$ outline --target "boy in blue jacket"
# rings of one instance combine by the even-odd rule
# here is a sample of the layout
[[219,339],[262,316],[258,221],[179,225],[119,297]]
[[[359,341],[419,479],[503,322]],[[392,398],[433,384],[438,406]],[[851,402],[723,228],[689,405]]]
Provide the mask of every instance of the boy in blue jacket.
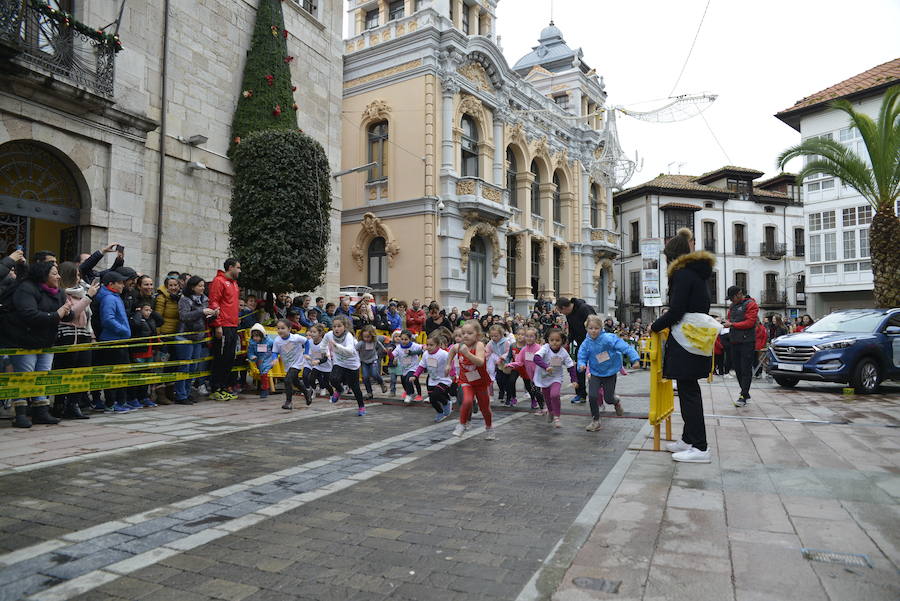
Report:
[[[96,300],[99,306],[97,314],[99,318],[100,330],[97,340],[103,342],[125,340],[131,338],[131,326],[121,295],[126,277],[115,271],[106,271],[103,276],[101,281],[103,285],[99,290]],[[112,388],[105,391],[106,405],[111,407],[113,412],[124,413],[137,409],[127,405],[126,387]],[[101,365],[116,365],[131,363],[128,348],[100,348]]]
[[270,380],[268,374],[275,362],[276,358],[273,352],[273,339],[267,335],[264,327],[260,324],[256,322],[251,328],[248,344],[247,359],[257,365],[260,376],[260,398],[267,398],[270,390]]
[[[615,405],[615,390],[617,375],[622,366],[622,355],[627,356],[634,369],[639,367],[639,355],[633,347],[615,334],[603,332],[603,321],[599,315],[589,315],[585,323],[587,335],[578,350],[577,369],[583,373],[589,366],[590,376],[588,397],[593,421],[586,427],[587,432],[600,430],[600,420],[599,403],[604,402]],[[617,405],[617,414],[621,414],[621,408]]]

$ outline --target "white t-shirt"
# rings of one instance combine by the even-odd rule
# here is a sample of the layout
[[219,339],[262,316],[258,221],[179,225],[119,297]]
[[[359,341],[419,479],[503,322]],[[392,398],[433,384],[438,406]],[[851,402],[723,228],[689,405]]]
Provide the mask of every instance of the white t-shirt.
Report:
[[419,365],[428,371],[428,386],[435,386],[439,384],[450,386],[452,381],[449,375],[449,353],[443,349],[438,349],[434,354],[427,351],[422,355]]
[[423,347],[419,344],[415,342],[411,342],[409,348],[404,348],[400,345],[396,346],[393,352],[393,356],[397,359],[401,374],[405,374],[415,370],[421,357],[417,354],[410,354],[418,351],[422,351]]
[[332,371],[332,363],[328,351],[327,343],[323,337],[318,344],[312,342],[312,340],[309,341],[309,350],[308,354],[312,360],[318,360],[322,363],[311,365],[312,369],[322,372],[329,373]]
[[360,368],[361,363],[356,348],[356,341],[353,335],[348,332],[345,333],[343,344],[339,343],[334,336],[333,331],[328,331],[323,339],[323,343],[327,346],[330,355],[334,365],[347,369],[355,370]]
[[505,359],[510,349],[510,343],[508,339],[504,337],[497,342],[491,340],[486,344],[487,360],[487,371],[492,381],[496,381],[496,374],[497,364],[500,359]]
[[539,387],[544,388],[549,386],[554,382],[562,384],[564,375],[574,363],[571,357],[564,347],[560,347],[559,351],[553,352],[550,348],[549,344],[544,344],[536,354],[536,357],[541,357],[548,366],[547,370],[535,365],[534,378],[534,384]]
[[293,368],[300,370],[306,366],[306,361],[304,356],[305,346],[307,341],[306,337],[299,334],[290,334],[286,339],[276,334],[273,345],[273,352],[278,354],[286,370]]

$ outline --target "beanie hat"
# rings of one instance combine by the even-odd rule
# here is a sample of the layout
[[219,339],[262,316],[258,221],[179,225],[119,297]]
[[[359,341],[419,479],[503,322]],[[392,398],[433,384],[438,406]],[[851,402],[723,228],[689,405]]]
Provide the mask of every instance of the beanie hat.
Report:
[[675,236],[668,241],[665,246],[663,252],[668,262],[671,262],[681,256],[691,252],[690,243],[694,237],[692,231],[688,228],[680,228],[677,232]]

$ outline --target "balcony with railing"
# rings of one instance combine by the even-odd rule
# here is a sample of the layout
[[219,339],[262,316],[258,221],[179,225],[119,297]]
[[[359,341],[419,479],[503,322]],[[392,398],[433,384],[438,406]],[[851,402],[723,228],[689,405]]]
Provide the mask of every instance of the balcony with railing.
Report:
[[[41,85],[64,83],[90,92],[106,100],[113,96],[115,55],[122,48],[118,37],[104,30],[93,28],[77,21],[73,15],[55,9],[44,3],[30,0],[0,0],[0,63],[12,62],[20,73],[39,77]],[[0,71],[10,71],[5,65]]]
[[780,291],[776,289],[763,289],[760,294],[758,300],[758,304],[762,307],[771,308],[787,306],[787,295],[785,291]]
[[805,245],[801,244],[795,244],[795,256],[798,257],[804,257],[805,255]]
[[734,241],[734,254],[736,255],[747,256],[747,247],[746,242],[742,241]]
[[524,228],[524,223],[523,212],[521,209],[514,207],[509,207],[510,211],[511,211],[510,224],[516,226],[520,228]]
[[532,229],[538,232],[542,233],[546,233],[545,226],[546,221],[544,217],[531,213],[531,225]]
[[435,24],[439,17],[438,13],[432,9],[418,10],[412,14],[368,27],[356,35],[344,40],[346,54],[375,46],[387,41],[415,31],[420,28]]
[[553,235],[556,239],[561,240],[566,240],[567,230],[567,226],[556,221],[553,221],[552,225],[553,229]]
[[786,243],[764,242],[760,243],[760,255],[766,258],[775,260],[783,258],[787,253]]
[[600,228],[591,228],[590,233],[590,243],[592,247],[598,250],[602,250],[612,254],[621,254],[621,249],[619,246],[619,234],[611,230]]
[[498,218],[507,219],[511,217],[512,208],[503,204],[503,188],[489,183],[480,178],[474,177],[461,177],[456,182],[455,190],[460,210],[464,212],[473,211],[494,219]]

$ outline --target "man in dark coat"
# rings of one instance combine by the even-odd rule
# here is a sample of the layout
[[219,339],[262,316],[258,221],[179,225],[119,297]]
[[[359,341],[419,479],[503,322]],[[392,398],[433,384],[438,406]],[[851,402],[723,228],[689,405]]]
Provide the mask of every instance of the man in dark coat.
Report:
[[735,407],[744,407],[750,399],[749,389],[751,384],[755,355],[756,329],[759,307],[755,300],[745,295],[745,291],[737,286],[731,286],[727,291],[728,298],[731,302],[724,325],[729,331],[729,346],[728,350],[741,391],[739,396],[734,402]]
[[[587,304],[583,299],[560,297],[557,301],[556,305],[560,313],[566,317],[569,333],[569,339],[572,345],[571,353],[577,354],[577,348],[584,341],[586,334],[585,322],[588,316],[596,313],[593,307]],[[586,391],[585,372],[578,371],[578,391]],[[586,399],[577,394],[570,402],[574,403],[585,403]]]

